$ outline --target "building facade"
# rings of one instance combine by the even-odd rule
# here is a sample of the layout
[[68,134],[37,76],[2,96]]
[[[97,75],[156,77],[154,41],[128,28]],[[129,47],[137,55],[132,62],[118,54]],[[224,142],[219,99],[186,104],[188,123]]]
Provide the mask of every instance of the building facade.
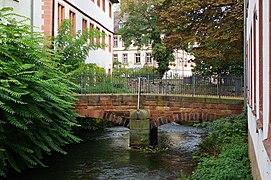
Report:
[[247,89],[246,97],[248,120],[248,124],[249,154],[251,161],[252,172],[254,179],[260,179],[267,180],[271,179],[271,115],[271,83],[271,23],[270,19],[271,15],[271,0],[246,0],[244,5],[246,13],[245,22],[245,38],[246,50],[245,69]]
[[[128,17],[126,15],[122,18],[119,17],[120,12],[114,12],[114,31],[115,33],[113,37],[113,60],[121,63],[121,66],[130,69],[135,69],[142,68],[148,66],[154,67],[154,68],[158,67],[156,60],[152,56],[152,48],[150,44],[139,49],[135,46],[130,45],[129,48],[125,49],[123,41],[120,34],[118,34],[119,30],[123,27]],[[174,53],[175,58],[174,62],[170,62],[169,66],[170,70],[165,73],[164,78],[186,77],[192,75],[192,70],[195,65],[192,61],[195,57],[183,50],[175,50]]]
[[105,37],[97,38],[93,39],[94,41],[104,43],[107,45],[103,47],[89,52],[89,55],[86,60],[86,63],[94,63],[103,68],[109,73],[111,73],[112,67],[112,53],[113,31],[114,30],[113,25],[114,20],[113,13],[113,4],[118,2],[118,0],[89,0],[85,1],[69,0],[1,0],[0,7],[13,7],[15,12],[19,14],[25,15],[31,19],[31,24],[35,26],[35,31],[44,32],[45,36],[53,36],[58,33],[58,29],[64,19],[69,19],[72,23],[72,29],[75,33],[79,31],[81,32],[85,29],[94,28],[105,34]]

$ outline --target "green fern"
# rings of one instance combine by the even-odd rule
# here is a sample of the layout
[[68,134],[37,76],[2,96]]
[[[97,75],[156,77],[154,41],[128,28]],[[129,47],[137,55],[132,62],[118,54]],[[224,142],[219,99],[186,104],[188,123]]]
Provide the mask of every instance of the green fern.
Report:
[[[74,87],[72,82],[66,79],[67,75],[58,69],[66,69],[62,63],[63,57],[59,54],[63,54],[60,49],[54,50],[44,46],[45,42],[40,34],[30,32],[30,26],[23,23],[25,19],[20,22],[16,22],[15,14],[9,12],[10,8],[5,8],[0,11],[0,95],[0,176],[5,176],[6,171],[6,167],[12,167],[18,172],[27,167],[33,167],[37,165],[45,166],[41,161],[44,154],[50,154],[54,151],[66,153],[61,147],[69,143],[81,141],[72,132],[72,126],[78,126],[75,117],[78,115],[72,110],[76,99],[72,96]],[[2,22],[7,22],[8,24]]]

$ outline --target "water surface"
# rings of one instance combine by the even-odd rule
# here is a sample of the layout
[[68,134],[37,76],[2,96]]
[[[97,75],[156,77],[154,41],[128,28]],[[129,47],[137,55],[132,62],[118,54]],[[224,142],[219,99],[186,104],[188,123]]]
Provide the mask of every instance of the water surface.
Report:
[[163,179],[178,179],[181,170],[186,174],[191,174],[193,169],[192,160],[192,154],[200,140],[201,135],[199,129],[194,127],[181,125],[174,123],[170,124],[164,125],[158,129],[159,147],[161,149],[168,147],[168,150],[155,153],[151,153],[132,150],[128,147],[129,139],[129,129],[122,127],[117,127],[109,128],[102,132],[93,132],[85,134],[84,142],[78,144],[74,144],[67,147],[68,155],[56,155],[47,161],[48,168],[39,168],[28,170],[21,174],[16,174],[8,179],[45,180],[88,180],[92,179],[95,180],[114,179],[119,180],[123,179],[127,180],[150,179],[154,180]]

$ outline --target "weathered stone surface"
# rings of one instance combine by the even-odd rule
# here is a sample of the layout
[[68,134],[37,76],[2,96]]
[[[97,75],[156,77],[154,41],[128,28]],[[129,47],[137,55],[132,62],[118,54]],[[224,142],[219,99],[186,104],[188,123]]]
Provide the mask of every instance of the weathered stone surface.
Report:
[[[156,127],[166,122],[168,123],[173,122],[204,122],[209,120],[213,120],[216,118],[228,116],[234,114],[240,114],[243,110],[243,101],[240,99],[225,99],[221,98],[221,99],[210,97],[193,97],[174,95],[141,95],[140,108],[149,109],[151,126]],[[79,100],[75,108],[78,113],[84,116],[95,118],[99,118],[101,117],[108,120],[124,124],[130,117],[129,111],[137,109],[137,95],[124,94],[120,95],[101,95],[75,95]]]
[[136,146],[146,146],[150,145],[150,112],[147,110],[142,109],[140,110],[135,110],[131,111],[130,116],[130,145],[131,147]]

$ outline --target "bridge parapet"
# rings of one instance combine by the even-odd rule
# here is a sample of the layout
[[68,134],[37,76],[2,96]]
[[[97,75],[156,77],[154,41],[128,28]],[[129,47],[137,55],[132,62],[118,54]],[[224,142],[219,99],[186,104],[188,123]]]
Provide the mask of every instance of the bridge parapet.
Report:
[[[243,110],[243,99],[230,98],[200,97],[193,97],[173,95],[151,95],[141,95],[140,100],[140,108],[149,110],[151,114],[151,127],[157,127],[164,124],[172,122],[187,123],[195,123],[204,122],[235,114],[241,114]],[[109,120],[125,126],[129,126],[129,113],[137,108],[137,94],[116,94],[112,95],[108,94],[88,94],[86,95],[75,95],[79,100],[75,108],[78,113],[86,117],[97,118]]]

